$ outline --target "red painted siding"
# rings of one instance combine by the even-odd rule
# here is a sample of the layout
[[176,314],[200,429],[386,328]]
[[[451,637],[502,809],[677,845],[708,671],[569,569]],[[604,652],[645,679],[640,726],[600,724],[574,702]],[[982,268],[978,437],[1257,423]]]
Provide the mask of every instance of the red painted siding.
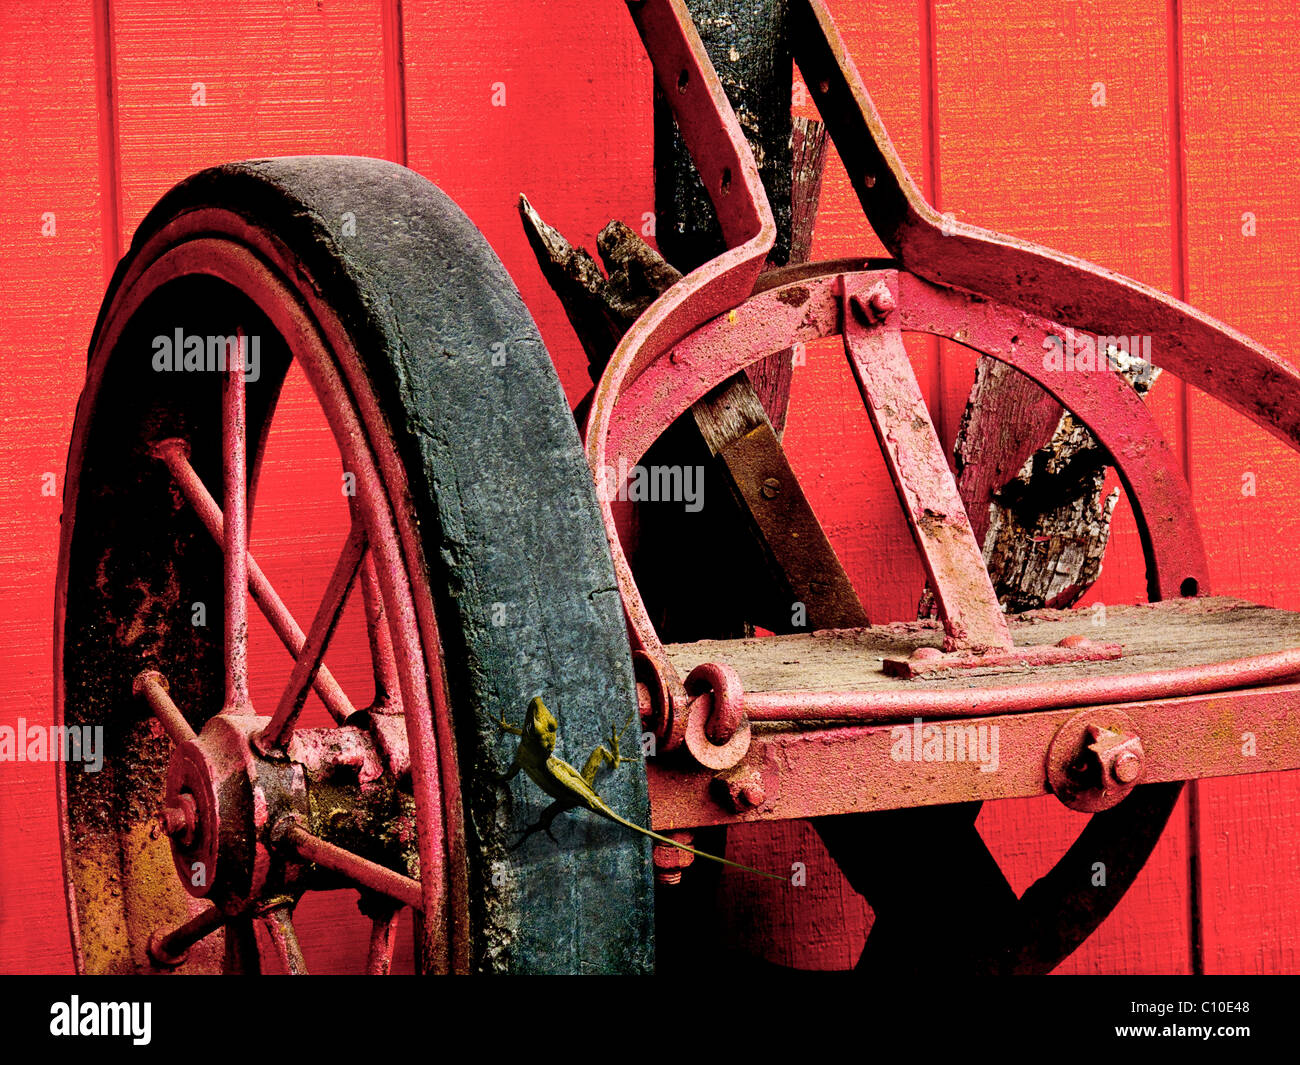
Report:
[[[137,0],[51,1],[0,10],[0,493],[0,723],[50,720],[51,603],[60,498],[41,494],[45,472],[59,480],[91,327],[108,273],[144,212],[168,186],[200,167],[232,158],[303,153],[365,154],[405,161],[455,197],[498,249],[534,313],[572,400],[586,391],[585,359],[525,244],[513,205],[521,190],[569,237],[589,243],[611,216],[638,226],[652,206],[649,69],[622,5],[424,0],[256,0],[238,5]],[[1082,255],[1183,296],[1287,355],[1300,273],[1297,189],[1300,13],[1284,0],[1230,7],[1196,0],[860,3],[830,3],[902,156],[943,211]],[[1139,881],[1114,916],[1063,968],[1083,972],[1271,972],[1300,970],[1300,774],[1196,784]],[[1186,458],[1218,590],[1299,609],[1300,459],[1220,407],[1164,378],[1151,397],[1161,426]],[[922,574],[854,387],[835,348],[815,351],[795,376],[787,443],[813,501],[873,617],[906,617],[914,608]],[[811,882],[800,896],[727,875],[726,939],[782,963],[834,969],[853,963],[870,923],[869,911],[838,874],[805,824],[732,830],[730,849],[740,862],[805,861]],[[327,498],[338,472],[320,457],[324,431],[300,382],[291,384],[271,447],[285,462],[262,488],[253,546],[287,603],[309,616],[346,526],[343,508]],[[0,763],[0,971],[66,971],[69,967],[50,766]],[[1048,799],[987,805],[978,824],[1015,888],[1023,889],[1065,850],[1081,819]],[[974,367],[969,353],[920,341],[910,349],[946,440],[954,434]],[[837,160],[830,163],[813,254],[826,257],[876,248]],[[1131,517],[1122,505],[1096,599],[1125,602],[1142,596],[1141,558]],[[264,638],[254,660],[254,698],[271,699],[289,659]],[[308,948],[315,969],[345,967],[361,948],[348,933]],[[366,678],[337,653],[330,662],[344,684],[364,694]],[[306,925],[339,925],[348,907],[318,904]],[[361,637],[355,610],[344,623],[341,649]],[[55,235],[41,236],[44,213],[55,214]],[[1257,495],[1242,495],[1244,474],[1255,475]]]

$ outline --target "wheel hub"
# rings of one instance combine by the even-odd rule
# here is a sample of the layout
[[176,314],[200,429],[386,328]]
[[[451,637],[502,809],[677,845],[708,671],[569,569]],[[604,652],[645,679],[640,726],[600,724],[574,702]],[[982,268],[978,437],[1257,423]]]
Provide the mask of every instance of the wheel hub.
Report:
[[285,759],[272,759],[258,754],[251,740],[270,720],[263,716],[219,714],[210,720],[194,740],[177,745],[170,760],[162,818],[164,831],[170,836],[174,866],[187,892],[198,898],[207,898],[227,913],[242,912],[264,897],[290,893],[301,878],[303,866],[273,856],[271,830],[283,817],[296,816],[307,822],[309,811],[306,778],[302,764]]

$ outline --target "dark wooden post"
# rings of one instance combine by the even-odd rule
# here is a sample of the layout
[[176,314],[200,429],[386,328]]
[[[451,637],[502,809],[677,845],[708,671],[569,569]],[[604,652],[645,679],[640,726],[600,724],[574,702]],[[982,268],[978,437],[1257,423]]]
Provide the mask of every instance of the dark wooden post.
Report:
[[[789,259],[791,240],[791,94],[793,66],[785,30],[788,6],[785,0],[688,0],[687,6],[721,82],[751,144],[778,229],[770,263],[783,266]],[[657,91],[655,103],[655,190],[658,244],[666,259],[682,272],[693,269],[724,250],[713,209],[700,179],[680,137],[670,108]]]

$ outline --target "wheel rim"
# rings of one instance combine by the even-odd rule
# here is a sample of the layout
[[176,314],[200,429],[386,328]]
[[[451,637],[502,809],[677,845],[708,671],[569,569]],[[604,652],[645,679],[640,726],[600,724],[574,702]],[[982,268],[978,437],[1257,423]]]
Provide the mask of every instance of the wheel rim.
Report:
[[[117,282],[99,322],[70,451],[56,606],[56,722],[105,725],[116,758],[140,757],[136,765],[115,765],[108,797],[59,765],[60,815],[71,922],[78,969],[148,968],[147,936],[204,911],[160,876],[168,840],[145,838],[147,795],[156,789],[166,741],[144,735],[139,709],[118,691],[97,702],[83,699],[102,663],[101,679],[135,667],[168,668],[123,647],[109,647],[88,664],[81,653],[96,609],[85,584],[97,517],[122,515],[121,506],[102,499],[132,487],[130,475],[141,473],[140,444],[157,444],[167,421],[170,380],[112,357],[124,340],[165,315],[158,301],[175,291],[243,293],[232,302],[238,313],[266,324],[271,337],[270,378],[251,386],[247,498],[251,499],[280,384],[292,358],[305,372],[356,485],[354,517],[370,547],[362,576],[376,671],[397,680],[408,741],[424,914],[417,952],[424,967],[434,971],[468,968],[465,852],[459,781],[438,632],[418,532],[411,519],[405,475],[359,357],[342,323],[295,271],[292,256],[268,233],[223,210],[207,209],[183,213],[157,232],[135,255]],[[250,909],[243,910],[219,960],[214,936],[194,948],[189,965],[203,969],[228,967],[246,953]],[[368,970],[383,971],[394,941],[391,913],[374,916]],[[272,942],[293,971],[294,936],[287,910],[276,907],[265,916]],[[213,429],[210,396],[206,413],[188,380],[178,401],[192,427]],[[119,469],[89,451],[103,447],[106,427],[135,430],[126,444],[117,440]],[[212,647],[204,645],[180,658],[212,685]],[[173,579],[197,567],[202,549],[190,544],[168,571]],[[230,648],[223,647],[223,672],[239,673]],[[136,416],[105,407],[138,400]],[[151,381],[158,391],[132,394],[130,385]],[[155,650],[176,642],[174,633],[152,640]],[[198,466],[212,467],[210,448]],[[79,537],[79,520],[90,530]]]

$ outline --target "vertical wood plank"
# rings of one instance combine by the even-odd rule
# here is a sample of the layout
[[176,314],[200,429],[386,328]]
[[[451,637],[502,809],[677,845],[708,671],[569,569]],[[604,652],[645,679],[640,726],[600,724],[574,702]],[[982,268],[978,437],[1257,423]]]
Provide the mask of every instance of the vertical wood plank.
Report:
[[[960,219],[1024,237],[1090,259],[1167,290],[1171,287],[1174,234],[1170,217],[1171,143],[1165,116],[1168,88],[1165,9],[1157,0],[1126,0],[1124,4],[1051,2],[1012,9],[989,0],[966,4],[942,0],[935,5],[938,147],[944,209]],[[1180,806],[1144,872],[1110,919],[1060,969],[1065,972],[1181,972],[1188,971],[1187,832]],[[1050,867],[1077,833],[1083,819],[1047,799],[985,804],[978,826],[1014,888],[1020,892]],[[1120,504],[1101,578],[1090,599],[1112,602],[1144,599],[1142,559],[1129,508]],[[974,355],[944,344],[944,356],[956,365],[943,379],[950,424],[961,414],[973,375]],[[1179,447],[1180,405],[1175,381],[1158,382],[1149,401],[1171,445]]]
[[[1281,0],[1226,8],[1201,0],[1175,2],[1182,16],[1187,177],[1188,299],[1294,362],[1299,352],[1292,325],[1300,272],[1295,250],[1300,241],[1300,204],[1295,176],[1300,140],[1292,118],[1300,107],[1300,90],[1292,62],[1300,35],[1300,11]],[[1198,820],[1205,971],[1225,973],[1276,973],[1300,970],[1300,931],[1291,917],[1300,907],[1300,772],[1201,781]],[[1211,398],[1193,392],[1190,407],[1192,481],[1216,591],[1290,609],[1300,608],[1300,515],[1295,504],[1300,487],[1300,457]]]
[[[914,618],[925,580],[923,569],[845,357],[841,340],[835,339],[808,345],[805,366],[795,366],[784,444],[808,496],[873,622]],[[906,166],[922,182],[929,168],[926,116],[924,3],[864,6],[840,0],[827,5]],[[886,254],[868,224],[833,145],[829,150],[811,256],[813,260]],[[913,366],[928,401],[932,399],[937,378],[936,346],[925,338],[905,338]],[[806,89],[796,94],[795,113],[817,116]]]
[[[38,6],[6,5],[0,13],[0,246],[5,264],[0,272],[0,358],[5,380],[0,390],[0,496],[8,502],[0,513],[0,614],[6,622],[0,643],[0,724],[48,727],[52,720],[52,604],[67,442],[85,368],[85,352],[104,281],[98,153],[94,19],[90,4],[66,2]],[[53,763],[0,762],[0,972],[70,972],[72,967],[62,882]]]
[[[783,442],[811,502],[873,621],[913,618],[926,578],[839,339],[808,346],[806,365],[794,368],[790,411]],[[730,948],[783,965],[809,969],[847,969],[856,964],[872,922],[870,906],[850,887],[809,823],[738,825],[728,830],[728,856],[740,863],[787,872],[798,862],[804,866],[808,884],[798,889],[725,870],[722,880],[723,943]],[[921,181],[928,170],[927,109],[924,4],[868,5],[832,0],[828,6],[905,163]],[[834,147],[829,149],[811,259],[885,254],[869,227]],[[924,338],[907,337],[907,348],[927,401],[935,396],[936,346]],[[795,91],[795,114],[817,117],[808,94]]]
[[403,0],[409,164],[450,195],[480,228],[504,263],[534,317],[573,406],[591,388],[585,358],[560,305],[542,277],[525,238],[515,205],[524,192],[546,220],[573,241],[594,251],[596,234],[612,218],[618,218],[649,239],[653,234],[651,71],[633,24],[622,5],[597,5],[571,0],[543,4],[508,4],[471,0],[452,9],[433,0]]

